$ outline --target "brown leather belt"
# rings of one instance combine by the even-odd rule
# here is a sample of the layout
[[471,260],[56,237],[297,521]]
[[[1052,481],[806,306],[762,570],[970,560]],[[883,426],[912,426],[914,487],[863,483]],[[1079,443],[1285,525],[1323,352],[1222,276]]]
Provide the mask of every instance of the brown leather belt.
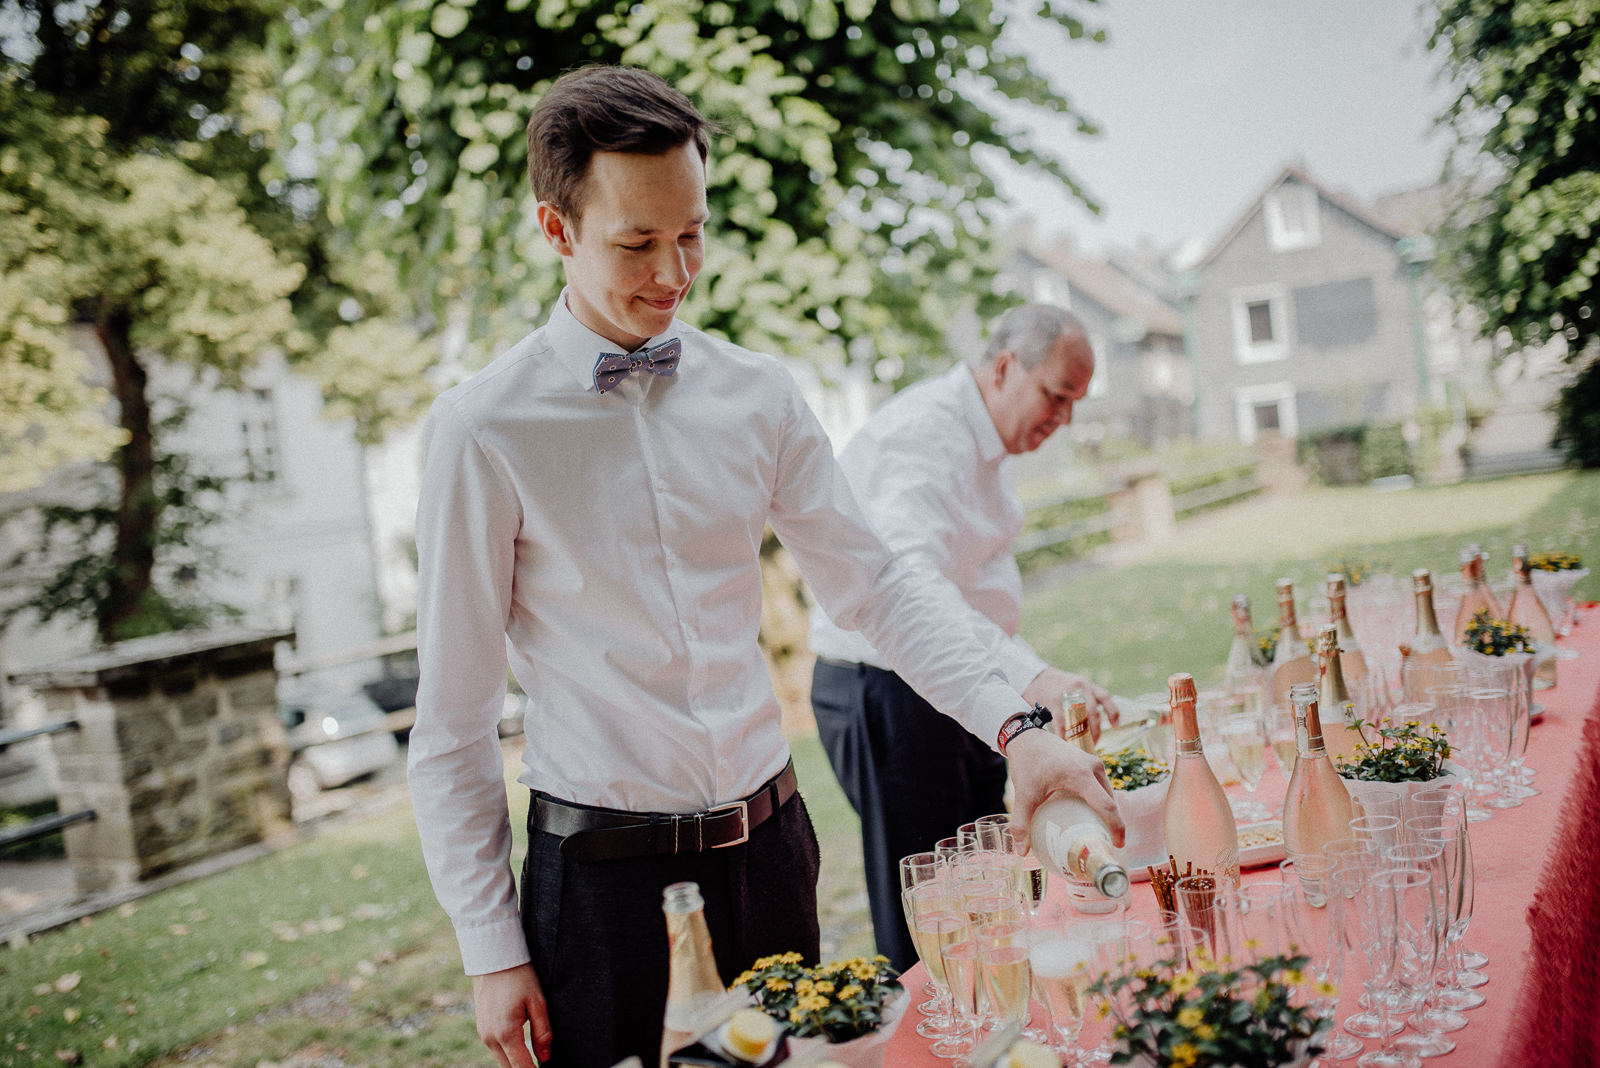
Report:
[[537,830],[561,836],[560,852],[566,859],[587,862],[662,854],[692,853],[743,844],[754,830],[782,807],[797,791],[797,783],[791,759],[782,771],[749,797],[702,812],[689,814],[639,813],[577,805],[534,792],[531,825]]

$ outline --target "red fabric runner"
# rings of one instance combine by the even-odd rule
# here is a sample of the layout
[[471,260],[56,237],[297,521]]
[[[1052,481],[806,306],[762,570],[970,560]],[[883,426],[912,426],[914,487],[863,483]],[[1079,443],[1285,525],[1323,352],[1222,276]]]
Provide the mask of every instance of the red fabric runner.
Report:
[[[1478,989],[1487,1003],[1469,1012],[1470,1026],[1450,1036],[1458,1043],[1454,1053],[1424,1061],[1426,1068],[1592,1068],[1600,1058],[1600,825],[1600,622],[1578,627],[1562,644],[1583,654],[1579,660],[1561,662],[1559,687],[1534,693],[1545,706],[1545,719],[1533,728],[1525,763],[1538,772],[1535,784],[1543,793],[1470,828],[1476,865],[1474,916],[1466,937],[1468,947],[1488,954],[1490,983]],[[930,1054],[928,1041],[914,1034],[920,1017],[913,1008],[890,1042],[885,1059],[886,1068],[930,1068],[951,1063]],[[1261,783],[1260,799],[1272,808],[1281,803],[1285,782],[1275,767]],[[1154,909],[1155,899],[1147,883],[1136,883],[1130,910]],[[907,987],[919,995],[928,975],[920,963],[905,976]],[[1338,1019],[1353,1012],[1360,986],[1348,983]],[[1245,873],[1246,882],[1278,878],[1275,867]],[[1088,1045],[1099,1039],[1094,1024],[1086,1023],[1082,1040]],[[1055,901],[1059,885],[1052,883],[1050,897]]]

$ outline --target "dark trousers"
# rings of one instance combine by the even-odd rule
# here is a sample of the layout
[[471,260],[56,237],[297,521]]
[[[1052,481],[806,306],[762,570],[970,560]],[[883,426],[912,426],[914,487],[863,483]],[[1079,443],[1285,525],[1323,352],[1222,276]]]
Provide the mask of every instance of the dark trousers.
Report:
[[938,712],[895,673],[863,665],[844,666],[819,660],[813,672],[812,701],[820,736],[841,787],[861,819],[866,882],[877,947],[902,972],[918,961],[901,905],[898,863],[903,856],[932,850],[940,839],[953,836],[960,825],[1002,810],[1007,771],[1005,760],[947,716]]
[[547,1000],[554,1037],[550,1068],[610,1068],[631,1053],[650,1066],[658,1064],[669,976],[668,941],[662,905],[662,888],[679,881],[696,881],[705,900],[705,914],[721,979],[728,984],[760,957],[790,951],[803,953],[807,964],[816,964],[820,945],[815,893],[821,852],[802,798],[796,794],[743,844],[699,853],[631,858],[588,863],[566,860],[559,851],[561,837],[533,829],[530,805],[529,852],[523,870],[521,912],[532,962]]

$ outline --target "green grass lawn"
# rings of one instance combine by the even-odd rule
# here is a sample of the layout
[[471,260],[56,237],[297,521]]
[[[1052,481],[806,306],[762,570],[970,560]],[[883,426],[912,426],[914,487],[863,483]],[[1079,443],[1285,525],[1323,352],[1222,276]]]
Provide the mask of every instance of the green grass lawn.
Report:
[[[231,1068],[336,1062],[375,1068],[493,1063],[477,1040],[452,932],[428,885],[409,808],[401,809],[293,846],[253,864],[172,889],[0,954],[0,1068],[57,1062],[57,1051],[76,1051],[86,1065],[177,1065]],[[1502,569],[1514,539],[1600,559],[1600,474],[1565,473],[1383,495],[1363,489],[1315,490],[1284,501],[1258,502],[1186,525],[1174,542],[1130,565],[1093,571],[1028,595],[1022,631],[1045,657],[1131,695],[1160,688],[1170,671],[1217,672],[1231,637],[1227,605],[1235,591],[1252,595],[1261,625],[1270,621],[1273,581],[1281,575],[1314,584],[1337,552],[1389,561],[1401,576],[1417,565],[1452,574],[1460,544],[1481,541]],[[791,739],[800,783],[824,850],[819,902],[826,956],[865,953],[871,944],[862,882],[859,827],[814,736]],[[526,791],[512,788],[517,863],[522,855]],[[1600,594],[1600,580],[1590,579],[1580,594]]]
[[[1280,576],[1292,578],[1302,599],[1319,589],[1328,562],[1340,553],[1372,561],[1387,561],[1404,585],[1413,567],[1428,567],[1444,577],[1456,574],[1459,547],[1474,540],[1491,553],[1491,570],[1498,576],[1509,566],[1511,544],[1525,540],[1533,550],[1564,549],[1600,561],[1600,473],[1559,473],[1377,495],[1364,487],[1313,490],[1291,498],[1258,502],[1196,521],[1168,545],[1127,566],[1088,573],[1027,597],[1020,630],[1046,660],[1087,674],[1115,692],[1131,696],[1161,690],[1169,673],[1188,670],[1202,680],[1219,675],[1232,637],[1228,605],[1235,592],[1251,596],[1258,630],[1270,626],[1276,618],[1274,583]],[[1579,595],[1600,595],[1600,578],[1591,577],[1579,586]]]

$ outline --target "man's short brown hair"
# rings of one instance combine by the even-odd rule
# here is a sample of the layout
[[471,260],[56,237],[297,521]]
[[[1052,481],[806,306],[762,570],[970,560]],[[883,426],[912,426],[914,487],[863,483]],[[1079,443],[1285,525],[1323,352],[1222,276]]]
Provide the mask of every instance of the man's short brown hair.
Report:
[[536,199],[548,202],[576,224],[582,213],[585,179],[594,153],[604,151],[660,155],[693,140],[703,162],[707,159],[710,124],[686,97],[655,74],[635,68],[597,65],[570,71],[559,78],[532,111],[527,128],[529,181]]

